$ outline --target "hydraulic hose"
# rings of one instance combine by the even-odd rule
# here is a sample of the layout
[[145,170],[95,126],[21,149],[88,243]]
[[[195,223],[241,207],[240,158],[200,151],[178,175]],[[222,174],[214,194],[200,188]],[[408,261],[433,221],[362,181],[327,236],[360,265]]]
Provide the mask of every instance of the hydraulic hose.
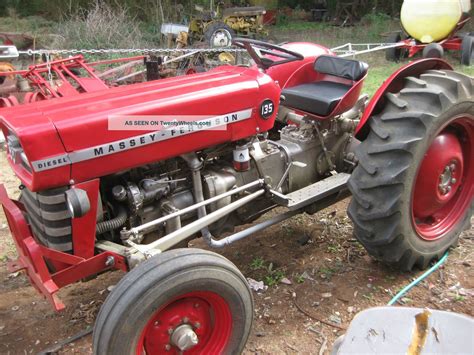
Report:
[[415,286],[436,270],[446,261],[448,256],[448,252],[446,252],[440,260],[424,273],[408,285],[406,286],[400,291],[391,299],[387,305],[391,306],[397,302],[401,297],[409,291]]
[[119,228],[123,225],[124,225],[127,219],[127,214],[126,210],[123,206],[119,206],[117,216],[114,218],[106,221],[98,222],[96,226],[96,233],[98,234],[102,234],[109,231]]

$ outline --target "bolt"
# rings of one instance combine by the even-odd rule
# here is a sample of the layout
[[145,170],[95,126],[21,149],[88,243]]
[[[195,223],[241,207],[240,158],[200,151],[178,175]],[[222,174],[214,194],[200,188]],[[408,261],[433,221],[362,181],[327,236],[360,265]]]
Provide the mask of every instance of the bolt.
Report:
[[154,324],[154,326],[159,326],[159,321],[155,321]]
[[172,335],[171,334],[173,333],[173,329],[171,328],[168,329],[168,334]]
[[184,317],[183,319],[182,317],[182,323],[188,323],[189,322],[189,318],[188,317]]
[[197,303],[195,303],[194,306],[194,308],[199,308],[199,304]]
[[194,323],[194,327],[197,329],[198,329],[202,326],[201,325],[199,322],[195,322],[197,323]]
[[455,171],[456,167],[456,164],[454,163],[453,162],[450,166],[451,171]]
[[105,265],[109,267],[114,265],[115,263],[115,258],[112,256],[107,256],[105,263]]
[[451,181],[452,184],[456,184],[457,180],[456,178],[452,178]]
[[447,192],[445,187],[441,184],[438,185],[439,190],[443,195],[447,193],[445,192]]
[[447,186],[445,190],[447,190],[447,192],[450,192],[451,190],[451,186]]
[[167,344],[165,347],[166,351],[169,351],[171,349],[171,345]]

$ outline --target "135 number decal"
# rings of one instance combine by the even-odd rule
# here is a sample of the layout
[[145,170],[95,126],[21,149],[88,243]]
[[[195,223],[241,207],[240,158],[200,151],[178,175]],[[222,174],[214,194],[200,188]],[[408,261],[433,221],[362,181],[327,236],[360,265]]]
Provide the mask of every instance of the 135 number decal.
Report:
[[263,101],[260,108],[260,114],[262,118],[267,119],[273,114],[275,109],[273,101],[267,99]]

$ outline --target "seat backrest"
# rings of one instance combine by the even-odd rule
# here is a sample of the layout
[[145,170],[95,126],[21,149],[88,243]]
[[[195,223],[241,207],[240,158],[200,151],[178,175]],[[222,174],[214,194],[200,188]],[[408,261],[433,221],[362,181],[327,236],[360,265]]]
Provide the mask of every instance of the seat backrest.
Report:
[[358,81],[363,78],[366,74],[369,67],[367,63],[355,60],[347,59],[335,56],[326,55],[322,55],[315,59],[314,68],[319,73],[331,75],[347,79],[354,81]]

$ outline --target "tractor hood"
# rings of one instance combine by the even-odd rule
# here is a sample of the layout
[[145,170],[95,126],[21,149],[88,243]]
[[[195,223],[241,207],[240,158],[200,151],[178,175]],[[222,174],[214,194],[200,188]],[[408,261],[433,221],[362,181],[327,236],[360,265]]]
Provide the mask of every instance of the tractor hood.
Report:
[[[101,91],[81,94],[76,96],[49,100],[12,108],[0,109],[0,122],[5,136],[17,138],[28,163],[9,155],[10,162],[25,185],[33,191],[67,185],[72,179],[76,183],[161,160],[229,141],[235,141],[270,129],[275,119],[280,92],[278,84],[268,76],[254,69],[230,66],[225,66],[203,73],[112,88]],[[160,133],[153,127],[111,130],[109,125],[111,117],[130,117],[130,121],[156,116],[165,121],[171,121],[182,115],[187,117],[191,115],[210,117],[219,127],[191,132],[176,132]],[[272,102],[274,108],[270,114],[261,115],[260,106],[268,100]]]

